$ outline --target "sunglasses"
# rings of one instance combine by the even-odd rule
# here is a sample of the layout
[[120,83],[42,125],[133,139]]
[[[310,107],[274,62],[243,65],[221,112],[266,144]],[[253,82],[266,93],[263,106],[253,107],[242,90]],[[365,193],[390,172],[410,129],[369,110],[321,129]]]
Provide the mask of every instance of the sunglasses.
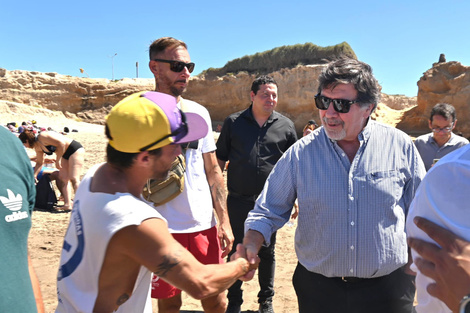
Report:
[[327,110],[331,102],[332,104],[333,102],[333,107],[336,112],[341,113],[348,113],[350,109],[351,105],[358,102],[357,100],[336,99],[332,99],[318,94],[314,96],[315,100],[315,103],[317,108],[321,110]]
[[174,131],[167,135],[144,147],[139,150],[142,151],[140,152],[145,151],[161,142],[162,141],[170,137],[175,137],[173,142],[176,142],[185,136],[188,132],[188,128],[186,120],[186,115],[180,110],[179,110],[181,117],[182,121],[180,126]]
[[153,61],[162,62],[170,64],[170,70],[174,72],[178,72],[178,73],[184,70],[185,66],[188,69],[189,73],[192,73],[195,67],[195,63],[192,62],[188,63],[183,62],[179,61],[170,60],[158,59],[153,59]]

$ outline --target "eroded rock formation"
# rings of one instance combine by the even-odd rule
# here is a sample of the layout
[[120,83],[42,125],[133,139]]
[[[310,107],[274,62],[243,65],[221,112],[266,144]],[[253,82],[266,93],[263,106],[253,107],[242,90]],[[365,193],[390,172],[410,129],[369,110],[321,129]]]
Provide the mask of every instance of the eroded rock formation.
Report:
[[23,71],[20,70],[10,71],[0,68],[0,99],[44,108],[52,110],[76,114],[81,118],[89,122],[96,122],[96,118],[92,115],[94,111],[106,111],[123,98],[135,92],[142,90],[150,90],[154,88],[153,80],[147,79],[125,79],[115,82],[105,79],[95,79],[74,77],[53,73],[46,73]]
[[444,63],[434,63],[432,68],[425,72],[418,82],[418,87],[417,106],[407,112],[397,127],[409,133],[419,134],[429,132],[428,121],[432,107],[438,103],[447,103],[452,104],[456,109],[458,122],[454,132],[461,131],[465,137],[470,136],[470,67],[462,65],[460,62],[453,61]]
[[[0,69],[0,100],[5,100],[62,112],[69,116],[76,116],[86,122],[103,123],[104,117],[112,106],[125,97],[135,92],[154,89],[154,79],[124,79],[114,82],[104,79],[96,79],[72,77],[54,73],[44,73],[15,70],[11,71]],[[256,76],[245,73],[234,74],[215,79],[204,79],[197,77],[192,78],[187,91],[183,96],[200,103],[208,109],[215,124],[221,123],[229,114],[246,108],[250,103],[250,92],[251,84]],[[313,98],[318,89],[317,78],[325,65],[307,65],[289,69],[283,69],[271,74],[279,84],[279,100],[277,110],[292,119],[299,134],[309,119],[313,118],[318,121],[318,111],[315,107]],[[416,99],[402,96],[391,96],[383,94],[382,102],[372,117],[395,126],[401,118],[402,111],[416,105]]]

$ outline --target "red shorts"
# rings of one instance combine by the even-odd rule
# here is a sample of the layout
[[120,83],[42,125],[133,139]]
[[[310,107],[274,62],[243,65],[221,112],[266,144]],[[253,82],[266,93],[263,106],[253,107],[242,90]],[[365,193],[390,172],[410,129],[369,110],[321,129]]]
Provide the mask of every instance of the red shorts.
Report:
[[[209,229],[200,232],[190,233],[178,233],[172,234],[175,240],[179,242],[184,247],[200,262],[204,264],[216,264],[225,263],[221,256],[222,252],[221,250],[217,232],[217,227],[215,226]],[[151,297],[158,299],[165,299],[173,297],[181,293],[181,290],[169,284],[154,274],[152,277],[152,284]]]

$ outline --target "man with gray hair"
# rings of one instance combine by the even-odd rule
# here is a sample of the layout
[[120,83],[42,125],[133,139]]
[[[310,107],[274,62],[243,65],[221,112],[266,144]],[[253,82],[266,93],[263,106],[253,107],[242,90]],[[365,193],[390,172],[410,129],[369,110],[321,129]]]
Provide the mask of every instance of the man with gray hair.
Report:
[[415,141],[415,144],[423,160],[426,170],[428,171],[436,161],[443,157],[447,154],[469,143],[469,141],[465,138],[457,135],[452,132],[457,123],[456,112],[455,108],[451,105],[446,103],[439,103],[432,108],[429,121],[429,127],[432,131],[432,132],[418,137]]
[[408,274],[408,250],[405,231],[405,217],[415,192],[425,172],[421,159],[410,137],[401,131],[371,120],[370,116],[380,99],[380,86],[375,78],[369,65],[354,59],[339,59],[328,64],[320,76],[318,93],[315,97],[315,103],[320,112],[322,127],[315,129],[313,133],[297,141],[276,164],[245,223],[245,235],[243,243],[248,259],[253,259],[262,245],[268,245],[271,234],[288,222],[294,202],[298,199],[299,213],[295,239],[295,246],[298,262],[293,278],[293,283],[298,299],[300,313],[328,312],[387,313],[412,312],[415,292],[414,277]]

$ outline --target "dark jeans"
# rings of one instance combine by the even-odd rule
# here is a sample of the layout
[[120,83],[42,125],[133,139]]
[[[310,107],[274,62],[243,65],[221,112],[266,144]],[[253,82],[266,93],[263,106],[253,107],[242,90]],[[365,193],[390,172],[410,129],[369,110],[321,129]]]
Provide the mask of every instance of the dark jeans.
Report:
[[293,278],[293,284],[297,295],[299,307],[299,313],[345,313],[409,313],[414,312],[413,304],[415,295],[414,276],[407,275],[401,268],[388,275],[382,277],[354,282],[345,282],[339,278],[330,278],[309,271],[298,262]]
[[[258,302],[263,302],[267,300],[271,300],[274,294],[274,288],[273,288],[275,268],[275,252],[276,232],[271,235],[271,243],[269,247],[261,247],[261,248],[258,254],[260,261],[258,272],[258,277],[260,288],[258,295]],[[234,236],[234,241],[233,248],[229,255],[229,258],[236,250],[237,243],[242,243],[244,235],[244,223],[248,214],[254,207],[254,199],[248,199],[230,196],[227,197],[227,207],[231,225]],[[229,302],[242,304],[243,300],[243,292],[241,288],[243,281],[237,280],[228,290],[227,299],[228,297]]]

